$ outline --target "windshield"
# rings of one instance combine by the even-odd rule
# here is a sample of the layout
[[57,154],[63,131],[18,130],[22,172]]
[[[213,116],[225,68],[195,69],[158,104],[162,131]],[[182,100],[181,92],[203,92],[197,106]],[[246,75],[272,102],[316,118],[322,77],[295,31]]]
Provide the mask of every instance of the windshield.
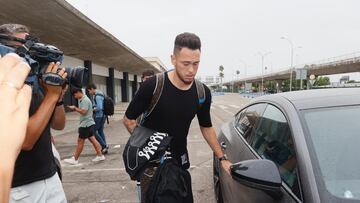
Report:
[[[316,160],[315,167],[318,166],[320,174],[315,174],[325,188],[327,194],[334,197],[345,200],[360,200],[360,158],[359,154],[360,146],[360,106],[349,106],[347,107],[337,107],[312,110],[307,110],[303,112],[303,116],[308,134],[308,140],[312,143],[308,146],[312,146],[314,154],[313,160]],[[324,188],[319,187],[319,192]]]

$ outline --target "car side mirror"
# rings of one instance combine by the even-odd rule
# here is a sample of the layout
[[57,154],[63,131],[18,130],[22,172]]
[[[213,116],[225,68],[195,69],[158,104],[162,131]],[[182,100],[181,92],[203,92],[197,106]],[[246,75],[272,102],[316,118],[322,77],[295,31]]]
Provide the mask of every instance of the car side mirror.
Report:
[[275,163],[269,160],[261,159],[251,160],[242,161],[238,163],[232,165],[231,170],[231,174],[232,178],[241,184],[252,188],[261,190],[265,192],[271,196],[275,199],[281,199],[282,195],[281,188],[282,182],[280,174],[278,168]]

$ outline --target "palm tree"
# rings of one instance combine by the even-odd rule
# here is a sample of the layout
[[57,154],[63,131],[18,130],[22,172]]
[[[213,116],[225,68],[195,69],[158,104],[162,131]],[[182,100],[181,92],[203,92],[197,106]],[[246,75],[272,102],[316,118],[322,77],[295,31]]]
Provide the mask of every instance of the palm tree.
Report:
[[238,71],[237,69],[236,71],[237,79],[240,73],[239,69]]
[[224,68],[221,64],[219,67],[219,71],[222,72],[224,71]]
[[221,64],[219,67],[219,73],[220,81],[221,91],[222,89],[222,80],[224,77],[224,72],[223,74],[224,68]]

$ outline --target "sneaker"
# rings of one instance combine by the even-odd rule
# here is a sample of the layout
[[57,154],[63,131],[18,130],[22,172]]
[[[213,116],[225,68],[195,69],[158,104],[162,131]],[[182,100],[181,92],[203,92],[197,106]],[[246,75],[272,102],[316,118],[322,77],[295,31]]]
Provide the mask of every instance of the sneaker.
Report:
[[79,164],[78,160],[75,160],[74,155],[73,157],[66,159],[62,160],[65,162],[72,165],[76,165]]
[[105,156],[103,155],[99,156],[97,156],[93,159],[92,160],[93,162],[97,162],[105,160]]
[[102,154],[108,154],[108,151],[109,147],[107,144],[106,147],[105,147],[101,150]]

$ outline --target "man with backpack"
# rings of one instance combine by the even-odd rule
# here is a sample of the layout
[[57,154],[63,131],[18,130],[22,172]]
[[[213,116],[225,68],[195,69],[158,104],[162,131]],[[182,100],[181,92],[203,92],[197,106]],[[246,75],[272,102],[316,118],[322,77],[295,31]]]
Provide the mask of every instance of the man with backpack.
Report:
[[88,85],[86,89],[88,92],[93,98],[93,110],[95,114],[94,118],[95,122],[95,133],[97,141],[99,142],[102,148],[102,150],[101,150],[103,154],[107,154],[108,152],[109,146],[107,145],[106,138],[104,132],[104,126],[106,118],[106,116],[104,110],[104,104],[105,96],[103,92],[99,90],[97,90],[97,88],[95,84],[92,83]]
[[[145,115],[140,125],[159,132],[167,133],[172,138],[170,145],[170,151],[172,159],[189,175],[181,180],[185,180],[185,184],[181,184],[188,189],[190,194],[186,195],[186,202],[192,202],[191,181],[190,175],[187,170],[190,166],[187,148],[187,137],[192,119],[197,115],[201,131],[204,138],[219,159],[224,170],[229,174],[231,164],[227,159],[220,146],[217,140],[216,132],[212,126],[210,114],[211,98],[211,93],[209,88],[195,79],[200,60],[201,48],[201,43],[199,37],[191,33],[184,33],[176,36],[174,50],[170,60],[174,66],[174,70],[164,73],[159,74],[154,77],[150,78],[143,83],[126,111],[123,122],[129,132],[132,134],[137,124],[135,119],[143,113]],[[153,202],[150,200],[145,200],[144,195],[149,185],[142,182],[149,182],[153,174],[149,176],[145,175],[141,178],[142,194],[141,202]],[[176,196],[179,194],[166,194],[169,196]]]

